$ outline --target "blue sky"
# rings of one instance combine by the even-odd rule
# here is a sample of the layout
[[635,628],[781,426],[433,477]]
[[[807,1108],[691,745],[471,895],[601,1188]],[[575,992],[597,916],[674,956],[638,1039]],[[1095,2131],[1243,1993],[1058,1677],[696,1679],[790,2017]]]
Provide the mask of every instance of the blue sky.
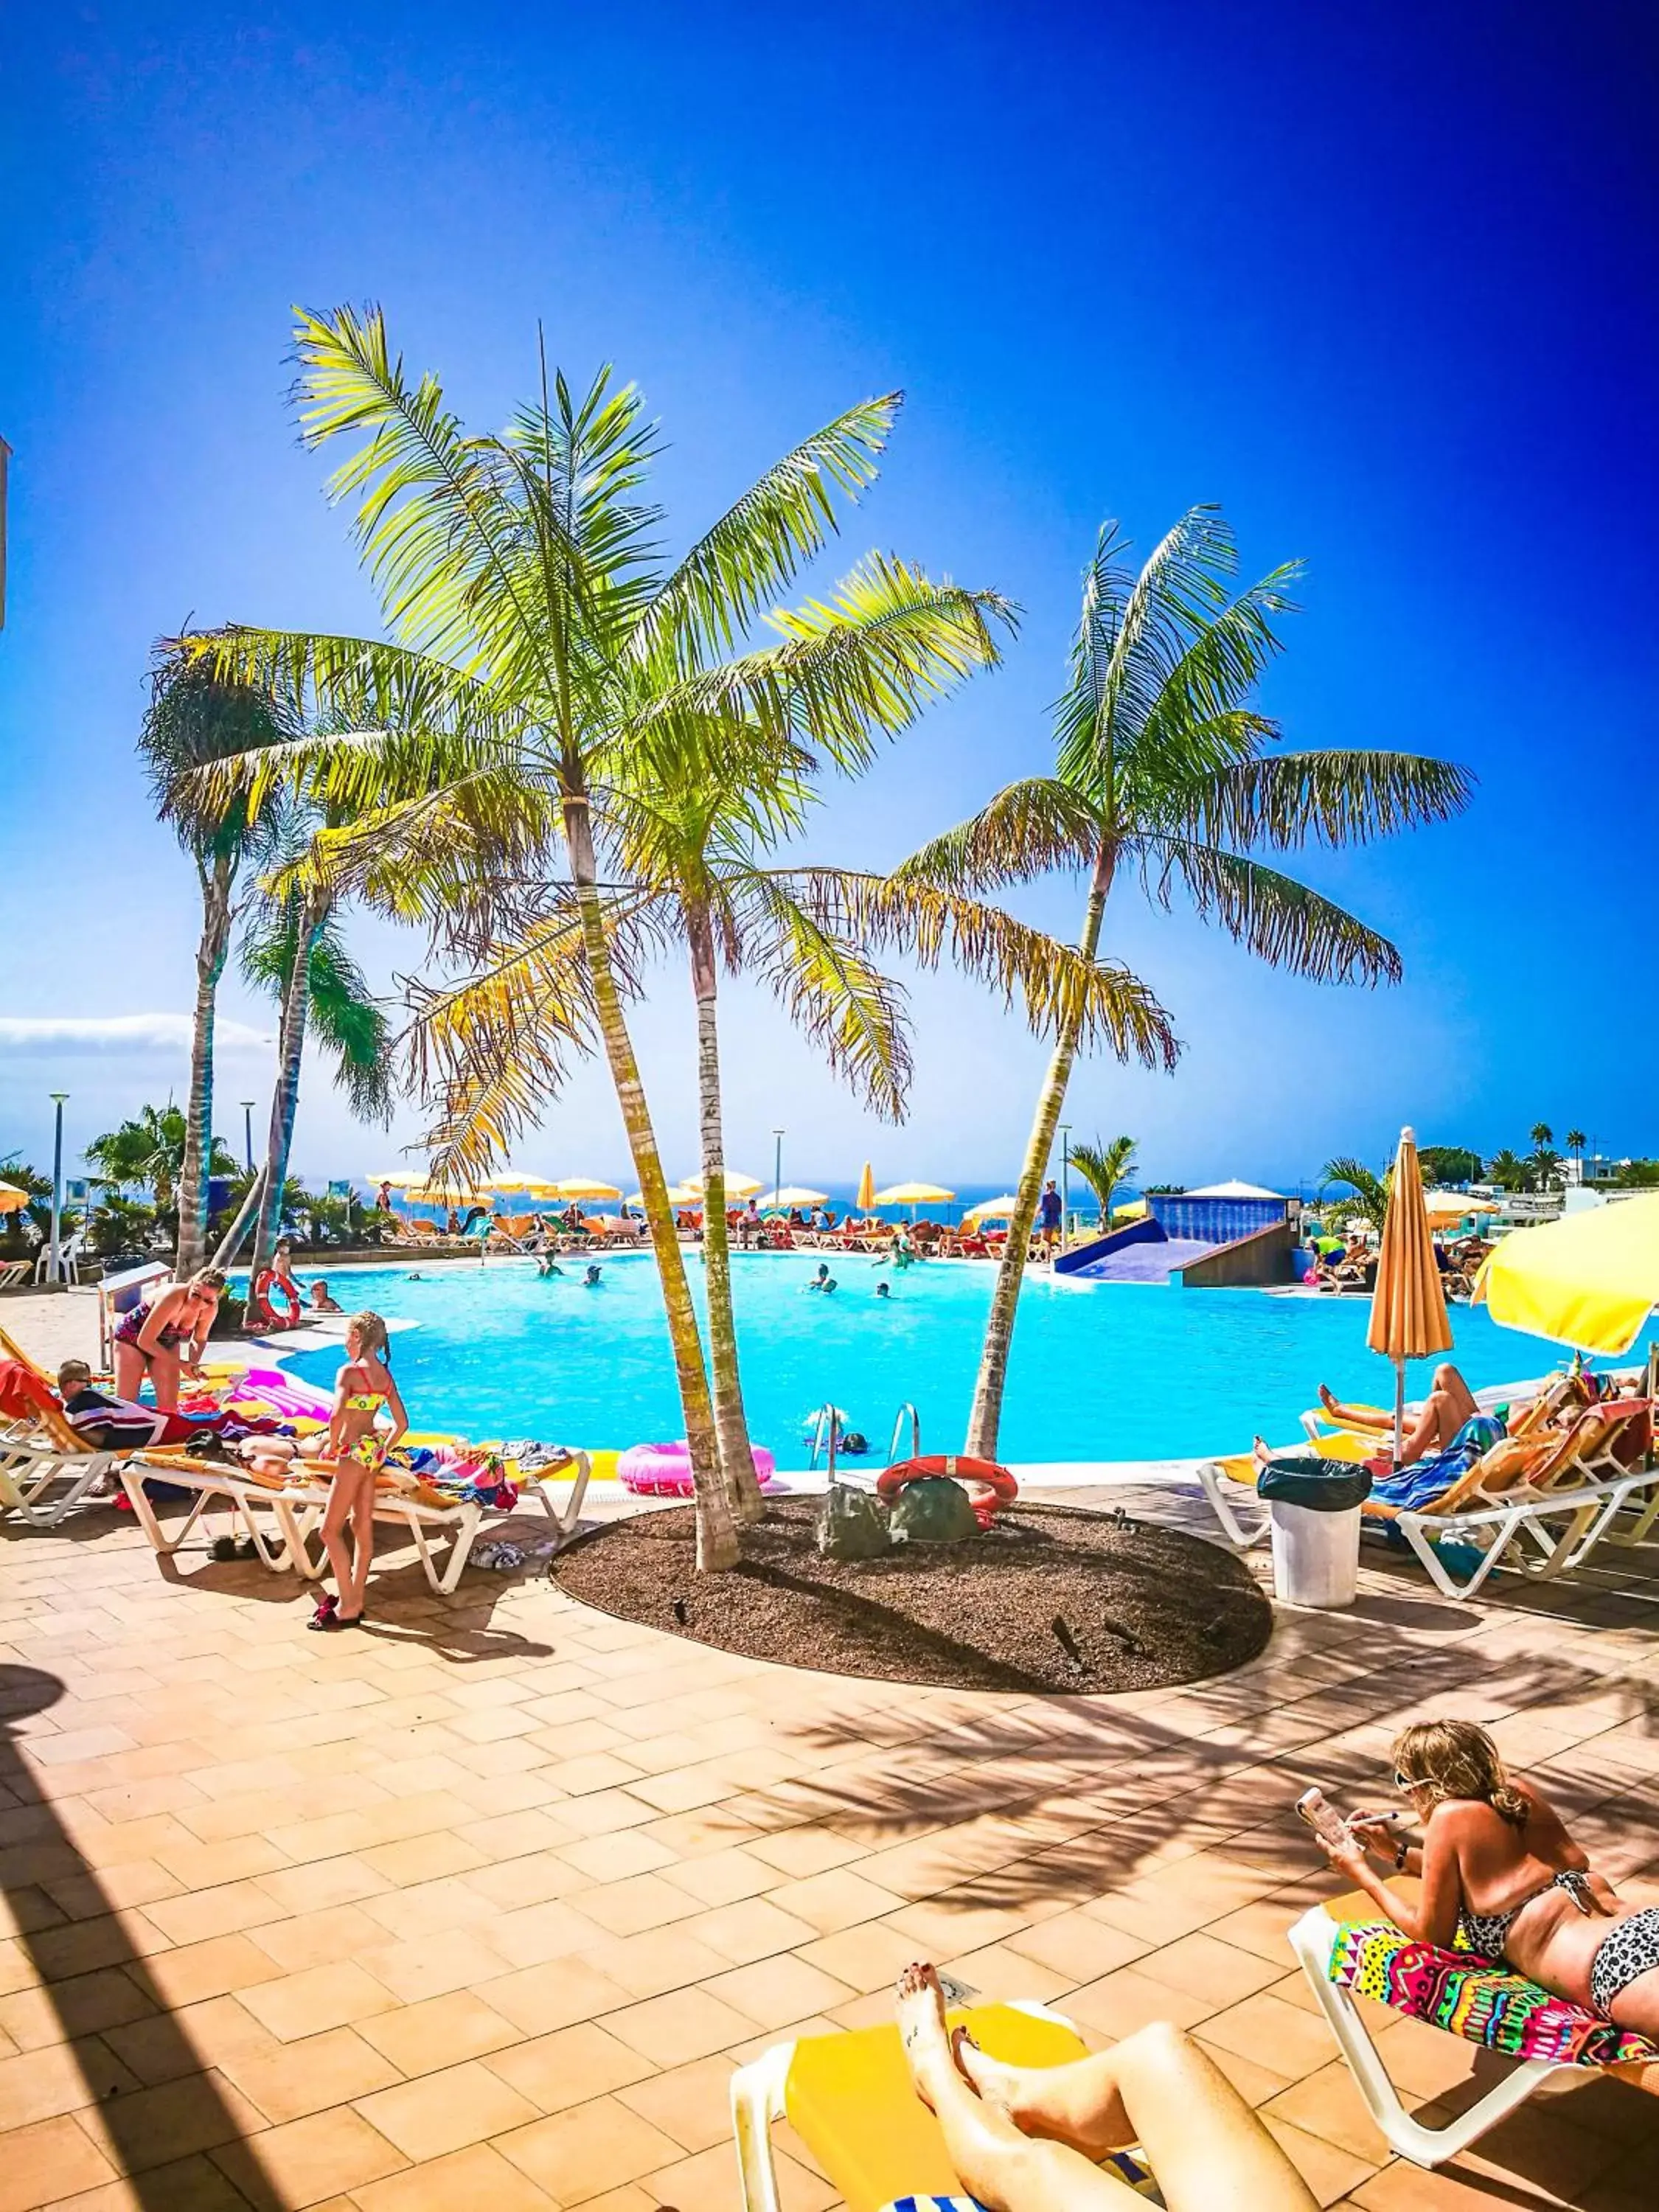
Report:
[[[70,1090],[72,1139],[182,1084],[195,921],[191,872],[149,813],[131,750],[149,641],[191,617],[365,629],[376,611],[284,402],[289,303],[380,299],[410,361],[439,369],[464,416],[493,426],[532,381],[536,317],[574,377],[609,358],[641,385],[671,442],[659,483],[677,538],[702,527],[775,453],[860,394],[902,385],[909,397],[884,478],[842,540],[847,560],[875,544],[1013,595],[1027,613],[1006,668],[965,691],[823,811],[821,853],[880,862],[1041,764],[1082,562],[1105,514],[1146,545],[1192,501],[1222,503],[1252,571],[1301,555],[1310,579],[1267,698],[1293,742],[1393,743],[1456,756],[1481,779],[1464,823],[1359,854],[1310,856],[1309,876],[1397,939],[1407,981],[1385,994],[1318,990],[1264,973],[1210,932],[1121,898],[1107,942],[1159,989],[1188,1047],[1173,1080],[1088,1062],[1074,1079],[1077,1131],[1136,1133],[1147,1174],[1193,1182],[1232,1172],[1293,1183],[1337,1150],[1380,1156],[1407,1119],[1424,1139],[1517,1144],[1539,1116],[1618,1150],[1659,1150],[1647,994],[1656,708],[1656,17],[1638,6],[1087,7],[931,9],[434,5],[45,6],[12,0],[0,156],[0,432],[14,447],[9,619],[0,641],[0,1151],[46,1152],[51,1089]],[[785,1174],[1002,1179],[1017,1167],[1041,1054],[1018,1026],[945,977],[916,985],[918,1078],[908,1128],[880,1130],[825,1078],[767,1003],[735,991],[726,1036],[732,1155],[765,1174],[775,1124],[788,1128]],[[668,969],[638,1018],[647,1074],[672,1164],[693,1159],[688,990]],[[586,1073],[522,1151],[553,1170],[626,1169],[607,1085]],[[360,1135],[319,1072],[303,1105],[295,1164],[309,1176],[378,1167],[419,1125]],[[268,1096],[270,1012],[231,982],[221,1099]],[[418,961],[415,943],[363,927],[357,941],[379,984]],[[1079,893],[1057,883],[1021,897],[1032,918],[1071,927]]]

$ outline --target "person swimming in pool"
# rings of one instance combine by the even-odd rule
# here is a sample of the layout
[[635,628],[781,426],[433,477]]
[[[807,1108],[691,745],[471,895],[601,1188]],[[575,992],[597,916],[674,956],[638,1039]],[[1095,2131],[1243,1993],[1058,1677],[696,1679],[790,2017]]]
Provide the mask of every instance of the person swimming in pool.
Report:
[[602,1271],[598,1264],[589,1264],[586,1269],[583,1279],[583,1287],[587,1288],[601,1286]]
[[836,1279],[827,1274],[822,1282],[814,1286],[821,1290],[823,1294],[828,1295],[834,1293],[837,1287]]
[[808,1291],[822,1291],[830,1279],[828,1264],[821,1261],[817,1265],[814,1277],[805,1285]]
[[542,1279],[562,1278],[564,1271],[557,1265],[553,1251],[550,1250],[543,1254],[538,1264],[538,1275]]
[[875,1286],[875,1296],[879,1299],[888,1299],[890,1295],[890,1285],[884,1279]]

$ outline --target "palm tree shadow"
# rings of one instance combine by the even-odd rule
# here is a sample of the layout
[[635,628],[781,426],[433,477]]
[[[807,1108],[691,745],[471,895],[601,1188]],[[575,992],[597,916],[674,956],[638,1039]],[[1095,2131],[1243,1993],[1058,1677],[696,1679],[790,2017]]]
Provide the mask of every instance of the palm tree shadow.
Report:
[[[149,2212],[178,2212],[181,2187],[178,2161],[183,2153],[234,2149],[240,2191],[252,2204],[276,2207],[283,2201],[211,2069],[165,2002],[94,1868],[80,1852],[20,1749],[17,1725],[46,1711],[65,1693],[62,1681],[42,1669],[0,1664],[0,1802],[17,1808],[4,1815],[7,1847],[0,1850],[0,1885],[27,1956],[87,2089],[86,2115],[97,2112],[94,2134],[126,2185],[126,2201]],[[72,1914],[57,1901],[72,1895]]]

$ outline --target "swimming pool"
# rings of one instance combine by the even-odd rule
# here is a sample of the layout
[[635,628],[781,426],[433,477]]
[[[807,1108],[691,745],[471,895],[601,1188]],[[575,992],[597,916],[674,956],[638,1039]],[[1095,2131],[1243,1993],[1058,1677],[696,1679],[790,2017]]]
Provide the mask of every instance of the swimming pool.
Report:
[[[1000,1438],[1001,1455],[1015,1463],[1139,1459],[1239,1450],[1256,1431],[1284,1442],[1322,1379],[1344,1395],[1380,1402],[1391,1397],[1391,1369],[1364,1346],[1369,1302],[1131,1285],[1074,1285],[1035,1275],[1023,1291]],[[529,1260],[434,1270],[413,1281],[403,1267],[339,1273],[333,1285],[342,1302],[420,1324],[396,1336],[395,1366],[413,1425],[483,1437],[530,1435],[601,1449],[681,1433],[655,1267],[647,1255],[605,1258],[599,1287],[584,1289],[579,1260],[558,1279],[541,1279]],[[897,1407],[912,1401],[921,1413],[924,1450],[961,1449],[994,1277],[989,1267],[933,1263],[899,1275],[859,1255],[835,1259],[839,1287],[830,1298],[807,1292],[816,1255],[735,1255],[734,1285],[750,1434],[788,1469],[805,1467],[805,1425],[812,1409],[831,1400],[884,1459]],[[1457,1364],[1474,1388],[1543,1372],[1561,1355],[1551,1345],[1497,1327],[1482,1307],[1452,1312]],[[341,1355],[331,1350],[298,1355],[293,1369],[313,1382],[331,1383]],[[1407,1370],[1415,1395],[1433,1363]],[[694,1291],[702,1301],[701,1269],[691,1257]]]

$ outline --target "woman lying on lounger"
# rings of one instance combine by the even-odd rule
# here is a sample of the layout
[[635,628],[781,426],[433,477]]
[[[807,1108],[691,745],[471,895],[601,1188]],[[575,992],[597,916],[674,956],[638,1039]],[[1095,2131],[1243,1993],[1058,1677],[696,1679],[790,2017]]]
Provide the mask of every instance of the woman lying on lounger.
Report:
[[[1436,1369],[1431,1390],[1405,1435],[1398,1465],[1410,1466],[1428,1453],[1449,1449],[1466,1423],[1476,1418],[1480,1409],[1466,1382],[1455,1365],[1443,1364]],[[1392,1436],[1393,1416],[1372,1407],[1343,1406],[1323,1383],[1318,1387],[1321,1406],[1334,1422],[1352,1430]]]
[[949,2031],[939,1978],[931,1964],[907,1966],[898,1983],[898,2019],[907,2060],[918,2093],[939,2120],[949,2156],[963,2185],[988,2212],[1126,2212],[1144,2200],[1099,2163],[1113,2151],[1139,2145],[1171,2212],[1312,2212],[1316,2202],[1284,2152],[1214,2063],[1177,2027],[1158,2022],[1124,2039],[1109,2051],[1054,2068],[1024,2069],[992,2060],[961,2030]]
[[[1424,1826],[1421,1847],[1407,1845],[1390,1825],[1359,1828],[1343,1844],[1322,1844],[1333,1864],[1359,1886],[1413,1940],[1449,1948],[1460,1930],[1468,1947],[1625,2028],[1659,2037],[1659,1907],[1627,1908],[1590,1863],[1547,1800],[1528,1782],[1506,1774],[1491,1736],[1472,1722],[1443,1719],[1408,1727],[1394,1743],[1395,1784]],[[1421,1875],[1416,1901],[1389,1887],[1368,1863],[1368,1852],[1396,1871]]]

